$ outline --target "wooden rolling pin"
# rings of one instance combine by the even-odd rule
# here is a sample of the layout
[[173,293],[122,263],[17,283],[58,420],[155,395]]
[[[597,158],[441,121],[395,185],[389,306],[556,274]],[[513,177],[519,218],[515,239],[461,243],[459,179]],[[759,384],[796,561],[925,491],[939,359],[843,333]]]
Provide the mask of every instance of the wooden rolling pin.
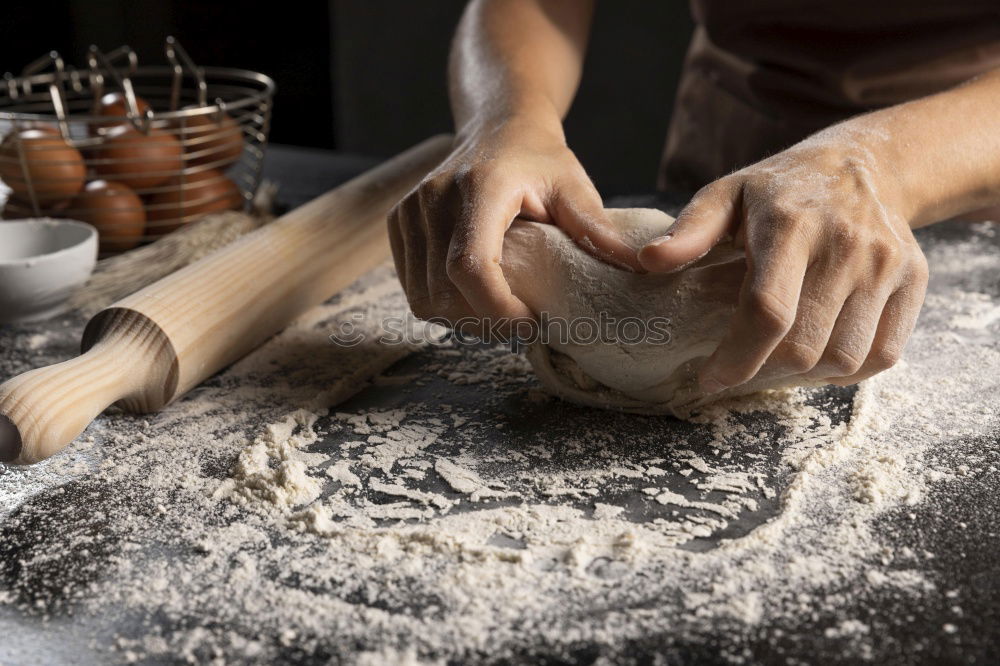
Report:
[[244,356],[309,308],[326,300],[390,255],[385,219],[388,210],[425,176],[450,151],[451,137],[439,136],[430,139],[201,260],[145,288],[98,313],[84,329],[81,357],[25,373],[0,385],[0,461],[26,465],[53,455],[74,440],[98,414],[115,402],[132,412],[156,411],[224,367]]

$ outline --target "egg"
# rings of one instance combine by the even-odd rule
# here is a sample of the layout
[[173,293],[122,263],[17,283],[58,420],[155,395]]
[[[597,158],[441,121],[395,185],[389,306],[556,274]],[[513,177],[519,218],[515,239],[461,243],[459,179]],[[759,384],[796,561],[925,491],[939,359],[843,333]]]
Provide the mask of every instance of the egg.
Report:
[[110,130],[103,142],[94,148],[91,163],[96,171],[106,179],[120,182],[136,190],[158,186],[175,176],[184,168],[181,144],[168,132],[153,129],[147,134],[138,131],[129,126],[121,126]]
[[161,191],[147,197],[147,233],[151,235],[160,235],[168,233],[208,213],[239,209],[243,203],[243,197],[237,185],[220,171],[213,169],[188,174],[174,178]]
[[61,133],[58,127],[44,122],[32,122],[24,129],[30,129],[37,130],[46,134],[62,137]]
[[67,217],[86,222],[96,227],[99,233],[100,251],[105,252],[119,252],[134,248],[142,239],[146,222],[146,216],[143,202],[133,190],[121,183],[98,180],[87,184],[81,193],[76,196],[63,214]]
[[[11,132],[0,145],[0,178],[13,190],[14,196],[30,203],[32,189],[38,202],[48,205],[71,198],[79,192],[85,181],[86,167],[81,153],[62,138],[58,131],[51,128],[34,128]],[[21,152],[25,161],[22,169]]]
[[[128,108],[124,94],[119,92],[114,92],[103,95],[100,100],[97,115],[108,118],[108,120],[99,120],[91,124],[91,134],[97,134],[127,124]],[[143,117],[150,106],[144,99],[137,96],[136,105],[139,117]]]
[[[128,109],[124,93],[114,92],[102,95],[99,105],[98,115],[105,116],[117,116],[126,117]],[[140,97],[136,96],[135,100],[138,113],[141,117],[151,107],[145,100]]]
[[241,156],[244,148],[242,128],[230,115],[223,113],[220,118],[217,114],[200,114],[175,121],[176,134],[183,144],[188,164],[222,168],[236,162]]

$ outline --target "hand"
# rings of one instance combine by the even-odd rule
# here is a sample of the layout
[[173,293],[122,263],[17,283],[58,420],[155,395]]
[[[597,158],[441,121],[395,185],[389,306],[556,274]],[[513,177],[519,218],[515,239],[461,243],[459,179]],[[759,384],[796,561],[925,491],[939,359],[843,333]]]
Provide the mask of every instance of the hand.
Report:
[[681,213],[669,237],[652,241],[639,252],[640,262],[649,271],[670,272],[696,260],[727,234],[746,248],[747,272],[728,333],[698,374],[701,388],[711,394],[758,377],[776,378],[795,376],[842,385],[855,383],[892,366],[899,359],[922,305],[928,277],[926,261],[914,238],[889,171],[862,139],[836,126],[770,158],[703,187]]
[[600,196],[573,153],[566,146],[557,114],[551,124],[517,117],[477,124],[458,137],[453,153],[389,213],[389,231],[397,272],[413,312],[421,319],[443,318],[453,324],[486,318],[497,333],[508,334],[511,324],[533,322],[534,314],[511,291],[500,268],[504,234],[515,217],[521,216],[540,222],[555,223],[594,254],[611,263],[640,269],[635,253],[608,226]]

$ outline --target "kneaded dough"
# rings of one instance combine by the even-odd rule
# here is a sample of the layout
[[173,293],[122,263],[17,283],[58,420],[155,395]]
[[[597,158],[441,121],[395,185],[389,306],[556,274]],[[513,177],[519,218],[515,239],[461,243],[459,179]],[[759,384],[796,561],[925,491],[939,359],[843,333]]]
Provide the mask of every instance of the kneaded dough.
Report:
[[[717,398],[775,387],[759,380],[708,397],[697,389],[696,371],[720,343],[734,310],[745,271],[745,254],[728,243],[719,244],[695,264],[673,274],[638,274],[610,266],[585,251],[556,226],[517,219],[506,234],[501,265],[513,292],[537,314],[548,313],[548,344],[536,341],[529,345],[527,355],[540,380],[554,394],[580,404],[647,414],[668,413],[684,417],[695,407]],[[585,341],[587,331],[581,323],[575,340],[558,334],[567,327],[557,321],[571,322],[583,318],[599,323],[603,311],[606,320],[619,322],[632,317],[647,323],[652,317],[666,318],[668,335],[631,344],[613,339]],[[621,231],[629,244],[638,249],[651,239],[664,234],[675,219],[655,209],[607,209],[608,218]],[[625,332],[634,336],[634,326]]]

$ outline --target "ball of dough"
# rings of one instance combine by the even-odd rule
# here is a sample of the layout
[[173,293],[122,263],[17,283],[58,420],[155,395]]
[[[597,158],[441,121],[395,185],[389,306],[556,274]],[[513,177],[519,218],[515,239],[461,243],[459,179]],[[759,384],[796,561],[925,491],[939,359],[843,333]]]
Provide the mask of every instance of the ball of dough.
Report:
[[[717,398],[775,387],[759,380],[708,397],[697,389],[696,371],[720,343],[736,305],[746,268],[744,252],[727,243],[721,243],[695,264],[673,274],[634,273],[604,263],[581,248],[557,226],[516,219],[505,237],[501,266],[514,293],[542,318],[542,339],[529,345],[527,355],[542,383],[555,394],[581,404],[641,413],[670,413],[685,417],[693,407]],[[608,217],[635,250],[666,232],[675,220],[657,209],[607,209]]]

